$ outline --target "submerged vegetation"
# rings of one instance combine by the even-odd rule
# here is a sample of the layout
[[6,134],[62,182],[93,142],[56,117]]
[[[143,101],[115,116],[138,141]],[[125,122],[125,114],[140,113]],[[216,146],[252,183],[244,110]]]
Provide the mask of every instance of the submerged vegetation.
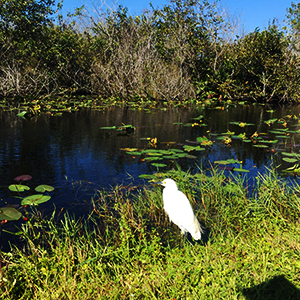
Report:
[[[19,1],[3,1],[0,10],[0,94],[2,98],[14,100],[13,105],[17,107],[21,104],[34,102],[39,96],[44,100],[30,107],[33,113],[46,108],[48,95],[90,94],[97,95],[98,99],[109,99],[113,102],[142,101],[180,103],[184,101],[236,99],[251,99],[257,101],[298,101],[300,73],[299,64],[299,5],[293,3],[288,12],[287,26],[281,28],[274,22],[265,30],[258,29],[245,35],[237,36],[237,28],[229,22],[230,18],[218,12],[217,6],[205,0],[171,0],[169,4],[159,8],[153,8],[136,16],[129,15],[127,9],[123,7],[104,11],[100,9],[98,15],[89,13],[84,7],[79,8],[65,20],[60,13],[63,2],[55,6],[55,1]],[[81,102],[89,102],[84,97]]]
[[[257,179],[255,191],[249,193],[239,176],[226,178],[223,173],[214,171],[208,176],[200,172],[193,175],[179,170],[153,174],[150,181],[153,185],[145,184],[144,188],[132,189],[118,187],[112,190],[104,190],[92,199],[92,211],[86,219],[75,220],[67,214],[58,222],[54,214],[48,219],[41,218],[38,213],[34,213],[22,227],[19,233],[25,243],[23,247],[14,247],[7,253],[1,252],[0,283],[0,299],[7,299],[141,299],[298,299],[300,294],[299,249],[300,229],[299,216],[300,208],[299,195],[300,187],[296,184],[289,186],[277,179],[277,174],[272,170]],[[166,177],[174,178],[183,192],[187,195],[201,224],[205,229],[205,235],[201,243],[196,243],[191,239],[184,244],[183,248],[179,249],[179,229],[169,221],[163,210],[161,196],[161,188],[154,183]]]

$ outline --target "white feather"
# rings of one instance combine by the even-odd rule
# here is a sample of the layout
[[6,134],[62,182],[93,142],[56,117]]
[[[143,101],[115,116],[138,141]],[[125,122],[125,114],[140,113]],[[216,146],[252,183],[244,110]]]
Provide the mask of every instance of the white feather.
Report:
[[180,228],[183,234],[189,232],[195,240],[201,240],[201,234],[202,230],[200,225],[194,213],[190,203],[188,199],[184,193],[178,190],[177,186],[174,180],[167,178],[160,183],[164,186],[163,195],[163,200],[164,208],[170,219],[174,223]]

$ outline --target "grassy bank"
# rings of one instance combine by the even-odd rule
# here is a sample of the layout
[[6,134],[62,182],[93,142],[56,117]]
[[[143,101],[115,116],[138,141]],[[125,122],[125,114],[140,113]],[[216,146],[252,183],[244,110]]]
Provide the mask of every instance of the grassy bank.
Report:
[[47,220],[39,219],[35,216],[22,229],[22,236],[27,244],[21,249],[12,249],[10,253],[1,253],[0,286],[0,299],[217,299],[296,299],[300,297],[300,256],[299,252],[300,228],[299,220],[300,204],[298,196],[299,186],[289,187],[277,179],[275,172],[271,171],[260,179],[251,195],[244,187],[242,180],[238,178],[226,178],[220,173],[212,173],[209,177],[201,173],[193,175],[176,170],[166,174],[158,173],[152,176],[155,181],[170,176],[177,181],[181,190],[187,194],[192,203],[199,221],[205,228],[205,235],[202,242],[197,243],[186,241],[182,249],[179,248],[178,228],[169,222],[162,208],[161,188],[155,185],[146,185],[141,189],[116,188],[110,191],[103,191],[93,199],[93,210],[86,220],[75,220],[66,214],[62,221],[56,222],[54,216]]

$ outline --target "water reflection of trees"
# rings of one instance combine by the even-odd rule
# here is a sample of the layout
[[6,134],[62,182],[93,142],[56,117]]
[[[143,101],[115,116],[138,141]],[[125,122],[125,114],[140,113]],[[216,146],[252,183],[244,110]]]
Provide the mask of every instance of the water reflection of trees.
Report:
[[[106,184],[116,177],[116,183],[130,171],[137,175],[140,172],[150,172],[154,170],[149,163],[143,162],[138,158],[133,158],[119,148],[134,148],[143,149],[148,147],[148,142],[140,138],[157,137],[160,143],[157,148],[168,148],[168,143],[173,142],[170,147],[179,147],[188,140],[195,141],[197,137],[205,135],[209,137],[210,133],[225,133],[229,130],[234,131],[236,135],[245,132],[249,138],[255,131],[268,133],[269,127],[264,121],[273,118],[283,118],[288,114],[299,115],[299,106],[284,107],[272,113],[266,111],[264,106],[253,106],[238,105],[227,109],[202,110],[202,108],[178,108],[166,110],[153,110],[152,114],[145,111],[133,110],[127,107],[119,108],[110,108],[103,111],[97,110],[82,110],[75,113],[66,113],[61,117],[52,117],[44,115],[28,120],[24,120],[18,117],[12,112],[0,112],[1,127],[0,134],[1,182],[7,186],[15,176],[28,173],[38,182],[60,185],[65,175],[74,179],[86,179]],[[213,147],[206,147],[205,151],[194,153],[198,159],[183,159],[178,162],[181,167],[186,169],[197,164],[210,168],[209,163],[220,159],[236,158],[248,166],[255,165],[259,168],[269,164],[271,155],[266,150],[254,147],[249,143],[244,143],[239,140],[233,140],[230,146],[226,146],[217,140]],[[104,130],[99,128],[109,126],[120,126],[124,124],[130,124],[136,127],[135,133],[123,135],[114,130]],[[198,117],[201,113],[204,117],[202,122],[208,124],[204,127],[195,126],[191,127],[173,124],[179,122],[185,123],[194,122],[191,117]],[[229,123],[233,121],[241,121],[256,124],[242,128]],[[284,147],[284,145],[274,145],[275,148]],[[296,143],[299,135],[295,135]]]

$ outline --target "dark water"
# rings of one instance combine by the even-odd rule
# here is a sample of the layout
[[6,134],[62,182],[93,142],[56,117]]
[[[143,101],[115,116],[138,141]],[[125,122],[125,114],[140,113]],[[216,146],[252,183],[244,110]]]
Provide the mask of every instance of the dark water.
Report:
[[[271,129],[282,127],[279,123],[268,126],[264,121],[275,118],[284,118],[288,122],[286,126],[293,130],[299,129],[298,122],[300,106],[279,107],[273,112],[267,112],[271,107],[255,105],[248,106],[239,105],[226,109],[177,108],[166,110],[153,110],[151,114],[143,110],[135,111],[128,108],[112,108],[101,111],[89,109],[71,113],[64,113],[62,117],[46,115],[26,120],[16,116],[17,112],[0,111],[0,207],[5,205],[5,201],[11,204],[18,204],[20,200],[13,198],[8,186],[13,183],[16,176],[28,174],[34,178],[27,183],[33,188],[40,184],[53,185],[56,189],[51,200],[39,208],[53,211],[53,204],[59,209],[64,207],[75,212],[84,213],[88,211],[88,207],[82,204],[89,201],[97,189],[118,185],[136,185],[144,182],[137,175],[156,172],[157,168],[149,162],[141,161],[140,157],[133,158],[120,148],[139,148],[137,149],[154,148],[141,138],[150,137],[155,137],[159,140],[158,149],[176,148],[181,149],[183,144],[194,145],[185,141],[195,141],[197,137],[206,136],[214,141],[213,146],[207,147],[205,151],[191,153],[197,159],[183,158],[176,161],[183,170],[190,168],[195,171],[198,165],[208,169],[213,161],[233,158],[244,162],[242,167],[249,170],[248,177],[254,177],[265,171],[265,167],[270,165],[272,161],[279,161],[283,169],[292,165],[280,160],[280,151],[290,151],[299,152],[299,134],[292,134],[288,140],[282,140],[266,149],[253,147],[252,143],[245,143],[240,140],[232,140],[231,146],[227,146],[210,133],[224,133],[228,130],[234,131],[236,135],[245,132],[248,138],[255,132],[266,133],[269,139],[275,138],[267,132]],[[123,134],[114,130],[104,130],[99,127],[112,126],[119,126],[123,124],[131,124],[137,128],[133,133]],[[203,123],[207,123],[206,127],[173,125],[177,122],[188,123],[196,121],[190,119],[203,115]],[[240,121],[256,124],[242,128],[228,123],[233,121]],[[173,163],[163,161],[169,165],[162,170],[174,167]],[[294,115],[292,119],[285,116]]]

